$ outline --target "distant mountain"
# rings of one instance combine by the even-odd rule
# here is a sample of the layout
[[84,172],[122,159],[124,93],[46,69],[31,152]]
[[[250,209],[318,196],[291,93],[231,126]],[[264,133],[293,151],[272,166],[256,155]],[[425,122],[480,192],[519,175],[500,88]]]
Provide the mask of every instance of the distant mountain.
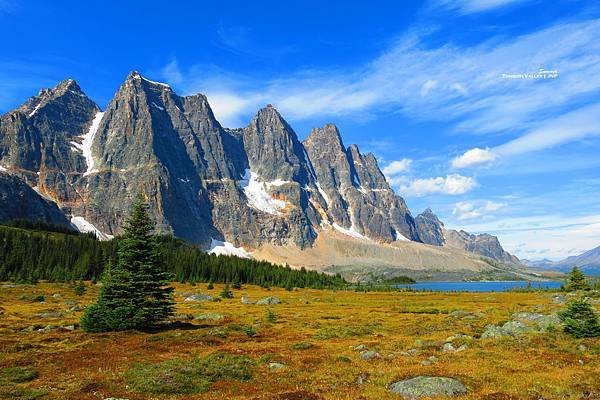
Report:
[[394,193],[381,171],[373,154],[362,154],[356,145],[345,146],[337,127],[331,123],[313,130],[304,142],[300,142],[294,130],[270,104],[259,110],[245,128],[225,129],[216,119],[205,95],[178,96],[168,85],[149,80],[134,71],[129,74],[104,111],[85,95],[75,81],[68,79],[51,89],[44,89],[18,108],[0,117],[0,167],[55,203],[65,217],[81,230],[94,231],[102,239],[119,234],[133,198],[141,191],[148,195],[159,231],[171,233],[214,253],[233,252],[299,266],[322,268],[330,266],[384,265],[388,268],[437,269],[484,271],[494,267],[480,259],[479,255],[515,267],[519,260],[504,251],[495,237],[447,230],[430,209],[414,219],[403,198]]
[[591,275],[600,276],[600,246],[576,256],[571,256],[559,261],[554,262],[550,260],[528,261],[526,265],[535,268],[540,269],[553,270],[561,272],[568,272],[575,266],[579,267],[585,274]]

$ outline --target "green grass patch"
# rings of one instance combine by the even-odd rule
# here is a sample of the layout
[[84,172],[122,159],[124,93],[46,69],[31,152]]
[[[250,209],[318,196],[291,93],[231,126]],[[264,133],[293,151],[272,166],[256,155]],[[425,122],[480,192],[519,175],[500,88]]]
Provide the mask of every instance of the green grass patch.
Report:
[[309,349],[313,347],[313,344],[306,342],[298,342],[300,343],[295,343],[290,346],[291,349],[296,350],[305,350]]
[[206,392],[214,382],[222,380],[229,380],[246,381],[252,379],[252,372],[255,362],[247,357],[222,353],[215,353],[203,358],[197,358],[185,360],[177,359],[154,364],[137,363],[124,375],[131,389],[137,392],[155,394],[192,394]]
[[29,382],[35,379],[39,376],[37,371],[30,367],[9,367],[0,370],[0,385],[10,383],[20,383]]
[[352,326],[334,326],[321,328],[314,334],[314,338],[322,340],[326,339],[337,338],[347,338],[360,337],[373,334],[380,324],[366,324],[368,325]]
[[46,389],[18,388],[8,388],[0,387],[0,399],[23,400],[35,400],[44,397],[49,393]]

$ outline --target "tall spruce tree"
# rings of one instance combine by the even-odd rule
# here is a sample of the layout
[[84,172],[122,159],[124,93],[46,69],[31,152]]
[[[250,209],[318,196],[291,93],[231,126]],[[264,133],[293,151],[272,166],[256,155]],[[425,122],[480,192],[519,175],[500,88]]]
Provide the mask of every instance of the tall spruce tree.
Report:
[[174,312],[174,302],[172,296],[173,287],[168,287],[170,274],[166,273],[160,264],[159,246],[153,233],[154,224],[147,210],[147,204],[143,196],[139,195],[134,202],[131,213],[124,225],[124,233],[118,243],[117,262],[115,266],[108,266],[103,276],[103,286],[97,303],[87,309],[81,321],[82,328],[90,332],[113,331],[148,328],[165,319]]
[[577,266],[574,266],[568,276],[565,288],[568,291],[572,291],[587,290],[591,289],[586,277]]

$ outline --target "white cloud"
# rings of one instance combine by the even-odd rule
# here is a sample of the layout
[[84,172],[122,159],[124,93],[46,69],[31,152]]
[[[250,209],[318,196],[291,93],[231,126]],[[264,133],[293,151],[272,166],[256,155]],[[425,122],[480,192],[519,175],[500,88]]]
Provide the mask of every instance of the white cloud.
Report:
[[465,168],[479,165],[486,164],[495,160],[497,156],[491,152],[489,148],[484,149],[478,148],[474,148],[467,151],[463,154],[457,157],[452,160],[452,168]]
[[488,11],[524,1],[525,0],[434,0],[433,5],[446,8],[447,9],[455,9],[464,14],[469,14]]
[[460,195],[468,192],[474,189],[478,185],[475,179],[471,177],[467,177],[457,174],[451,174],[444,177],[440,177],[421,179],[417,179],[400,185],[399,190],[402,195],[421,197],[433,194]]
[[521,258],[538,259],[546,258],[557,260],[597,247],[600,243],[600,214],[575,217],[555,214],[546,214],[534,216],[506,218],[475,223],[470,225],[461,225],[460,228],[473,233],[486,232],[498,236],[504,248],[508,251]]
[[506,203],[499,203],[487,200],[482,206],[477,206],[471,202],[457,202],[454,207],[452,214],[459,220],[466,220],[480,218],[490,216],[490,214],[499,210],[506,207]]
[[382,171],[384,175],[389,177],[394,176],[407,171],[410,170],[411,165],[413,160],[407,158],[403,158],[403,159],[390,162],[387,166],[384,167]]
[[422,97],[426,96],[434,89],[438,86],[438,82],[435,80],[430,80],[432,79],[428,80],[422,85],[420,93]]

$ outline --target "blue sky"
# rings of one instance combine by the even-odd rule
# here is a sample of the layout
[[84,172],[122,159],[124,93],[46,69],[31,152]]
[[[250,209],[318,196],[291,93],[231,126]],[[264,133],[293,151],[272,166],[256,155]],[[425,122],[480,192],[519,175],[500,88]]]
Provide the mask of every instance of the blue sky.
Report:
[[223,126],[245,126],[258,108],[272,102],[292,125],[302,140],[315,127],[331,121],[338,125],[346,144],[357,143],[363,152],[373,151],[396,191],[404,197],[415,215],[430,206],[449,227],[497,234],[506,248],[521,257],[558,259],[600,245],[600,9],[597,1],[489,0],[370,1],[368,5],[344,1],[183,2],[167,7],[164,1],[97,2],[0,0],[0,34],[4,38],[0,55],[0,113],[12,109],[39,90],[68,77],[76,79],[89,96],[104,108],[129,71],[135,69],[151,79],[168,82],[179,94],[205,93]]

